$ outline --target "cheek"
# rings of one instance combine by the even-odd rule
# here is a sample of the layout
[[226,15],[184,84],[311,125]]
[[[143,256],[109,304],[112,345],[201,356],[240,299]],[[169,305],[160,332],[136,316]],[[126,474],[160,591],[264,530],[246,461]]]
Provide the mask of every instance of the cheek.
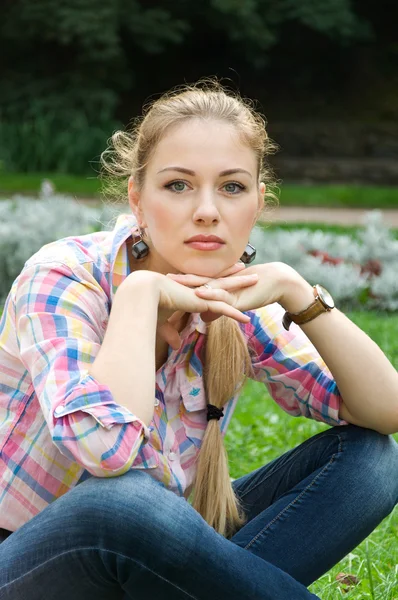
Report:
[[234,221],[238,236],[240,237],[249,235],[250,232],[253,226],[256,213],[256,210],[248,210],[244,206],[238,215],[235,215]]
[[170,232],[174,229],[178,228],[176,221],[176,217],[175,212],[167,208],[163,205],[157,205],[156,208],[152,212],[150,223],[149,223],[151,231],[151,237],[158,239],[163,238],[164,232],[168,232],[167,236],[170,240]]

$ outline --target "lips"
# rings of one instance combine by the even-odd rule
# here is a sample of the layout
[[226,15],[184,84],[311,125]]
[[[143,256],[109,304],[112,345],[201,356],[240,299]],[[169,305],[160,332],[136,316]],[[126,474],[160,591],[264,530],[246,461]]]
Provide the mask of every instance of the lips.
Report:
[[226,242],[217,236],[212,235],[208,236],[202,235],[196,235],[198,236],[194,236],[187,240],[186,241],[185,243],[198,242],[205,242],[209,243],[210,242],[214,242],[223,244]]

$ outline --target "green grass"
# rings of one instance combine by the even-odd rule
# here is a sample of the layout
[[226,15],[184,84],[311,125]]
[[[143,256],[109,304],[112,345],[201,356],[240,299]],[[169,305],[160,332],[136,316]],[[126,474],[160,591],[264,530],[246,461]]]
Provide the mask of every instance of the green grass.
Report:
[[280,202],[282,206],[320,206],[337,208],[346,207],[369,208],[383,208],[398,209],[398,187],[385,187],[353,185],[295,185],[286,183],[281,186]]
[[[231,423],[225,438],[229,459],[231,477],[237,478],[260,467],[319,432],[329,428],[327,425],[302,417],[294,418],[284,413],[268,394],[265,385],[248,380],[240,398]],[[396,508],[367,538],[344,559],[311,586],[310,590],[324,600],[334,600],[338,598],[353,600],[394,600],[398,599],[398,512]],[[346,315],[379,345],[396,369],[398,369],[398,315],[394,316],[375,312],[351,312]],[[356,575],[361,582],[345,593],[334,577],[341,572]],[[398,442],[398,433],[393,436]]]
[[18,193],[32,193],[37,194],[40,188],[43,179],[50,179],[58,192],[84,197],[94,197],[100,195],[101,184],[95,173],[91,176],[78,176],[63,174],[41,173],[34,174],[26,173],[4,173],[0,172],[0,193],[3,195]]
[[[379,208],[398,208],[398,187],[387,187],[352,185],[305,185],[285,183],[281,185],[280,202],[282,206],[314,206],[337,207]],[[59,192],[85,197],[96,196],[100,194],[101,184],[94,171],[92,176],[77,176],[61,174],[43,173],[32,174],[18,173],[0,173],[0,194],[5,195],[15,193],[35,193],[39,190],[42,179],[46,178],[51,179]]]

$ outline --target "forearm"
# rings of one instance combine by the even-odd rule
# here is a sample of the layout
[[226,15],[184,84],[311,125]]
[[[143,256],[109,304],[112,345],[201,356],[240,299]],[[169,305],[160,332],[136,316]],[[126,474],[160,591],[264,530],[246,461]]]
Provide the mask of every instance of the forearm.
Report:
[[105,336],[99,352],[89,369],[89,373],[99,382],[109,387],[116,402],[125,407],[137,416],[148,426],[153,418],[155,394],[155,349],[158,303],[158,291],[151,279],[141,273],[134,273],[135,280],[125,281],[120,287],[115,295]]
[[[312,321],[300,326],[304,332],[314,345],[333,375],[343,399],[343,404],[340,416],[350,422],[387,434],[398,432],[398,374],[383,352],[372,339],[335,307],[329,312],[321,314]],[[308,307],[314,299],[312,286],[302,278],[286,282],[284,295],[280,303],[288,312],[297,313]]]

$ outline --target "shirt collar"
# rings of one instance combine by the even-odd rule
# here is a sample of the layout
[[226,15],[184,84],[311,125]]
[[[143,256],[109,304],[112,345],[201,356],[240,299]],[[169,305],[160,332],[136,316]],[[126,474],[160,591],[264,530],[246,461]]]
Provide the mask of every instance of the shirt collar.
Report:
[[137,221],[133,213],[127,214],[124,213],[118,216],[113,232],[113,236],[111,249],[110,260],[111,284],[111,301],[113,302],[114,296],[118,288],[123,282],[129,274],[129,262],[127,254],[127,240],[131,237],[133,229],[138,231]]

